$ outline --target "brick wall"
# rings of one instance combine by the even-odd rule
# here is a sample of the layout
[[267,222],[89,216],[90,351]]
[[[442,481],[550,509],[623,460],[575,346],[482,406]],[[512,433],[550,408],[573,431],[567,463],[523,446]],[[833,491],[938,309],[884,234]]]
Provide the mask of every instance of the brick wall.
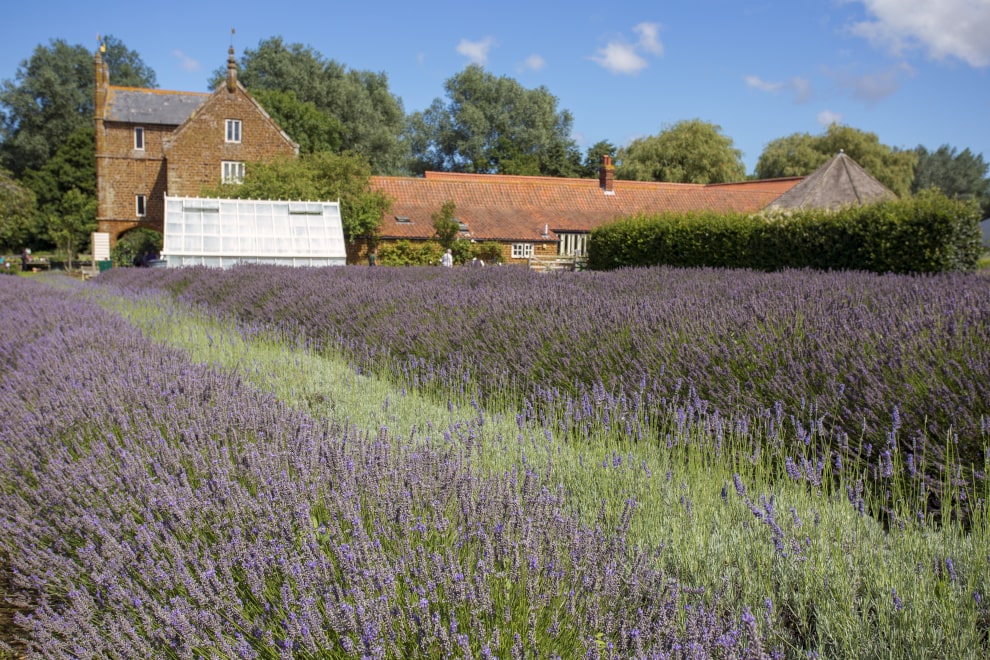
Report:
[[[215,93],[165,145],[168,193],[172,196],[199,196],[205,186],[214,186],[220,182],[222,173],[222,161],[246,162],[270,160],[279,156],[295,157],[296,147],[259,106],[252,100],[244,89],[238,85],[232,93],[223,88]],[[241,120],[241,143],[227,143],[225,131],[227,119]]]

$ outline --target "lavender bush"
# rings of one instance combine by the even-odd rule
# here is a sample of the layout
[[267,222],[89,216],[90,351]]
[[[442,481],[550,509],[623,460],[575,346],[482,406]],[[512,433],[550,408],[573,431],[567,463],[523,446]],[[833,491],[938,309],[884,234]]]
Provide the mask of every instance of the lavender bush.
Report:
[[628,534],[637,505],[631,500],[587,526],[574,516],[552,471],[525,464],[501,473],[479,471],[464,447],[431,434],[396,439],[385,428],[371,436],[305,415],[245,385],[237,374],[193,364],[182,353],[151,341],[119,317],[55,289],[19,278],[0,291],[0,306],[6,310],[0,344],[0,504],[4,560],[13,588],[28,605],[19,617],[24,648],[38,657],[760,657],[765,642],[750,611],[737,611],[718,594],[688,586],[659,568],[662,551],[630,543]]
[[945,438],[951,438],[951,452],[964,464],[983,468],[990,404],[990,289],[981,275],[908,276],[792,271],[772,274],[724,270],[637,269],[612,273],[574,273],[547,277],[514,268],[462,269],[365,269],[291,270],[268,267],[248,267],[222,272],[198,269],[108,272],[104,284],[134,290],[162,289],[223,314],[279,330],[325,350],[342,351],[362,369],[397,374],[413,386],[476,391],[484,402],[505,398],[538,418],[569,408],[575,436],[589,422],[640,436],[650,430],[654,442],[713,412],[728,422],[801,439],[826,438],[874,459],[891,432],[902,451],[915,454],[921,447],[945,463]]

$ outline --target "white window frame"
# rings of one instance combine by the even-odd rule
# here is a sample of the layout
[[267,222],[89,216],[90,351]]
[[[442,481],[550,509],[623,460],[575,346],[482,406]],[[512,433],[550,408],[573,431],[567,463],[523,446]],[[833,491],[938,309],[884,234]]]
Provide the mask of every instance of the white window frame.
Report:
[[146,195],[140,194],[135,196],[135,211],[137,217],[145,217],[147,214],[147,200]]
[[223,184],[242,184],[245,171],[245,163],[241,161],[222,161],[221,180]]
[[134,127],[134,149],[143,151],[145,148],[145,129],[142,127]]
[[241,143],[242,139],[242,122],[238,119],[225,119],[225,142],[230,143]]
[[513,243],[511,247],[511,257],[514,259],[523,259],[532,258],[534,253],[534,245],[531,243]]

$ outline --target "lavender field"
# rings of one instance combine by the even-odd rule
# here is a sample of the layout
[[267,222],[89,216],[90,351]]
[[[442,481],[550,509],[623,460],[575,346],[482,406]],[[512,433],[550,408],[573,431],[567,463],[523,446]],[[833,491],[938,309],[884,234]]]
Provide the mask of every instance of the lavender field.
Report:
[[303,658],[980,657],[990,654],[988,491],[990,287],[981,276],[893,277],[853,274],[654,270],[541,276],[514,269],[287,269],[252,267],[230,271],[130,269],[107,272],[86,285],[11,277],[0,293],[0,506],[3,529],[0,559],[17,617],[1,637],[9,650],[47,657]]

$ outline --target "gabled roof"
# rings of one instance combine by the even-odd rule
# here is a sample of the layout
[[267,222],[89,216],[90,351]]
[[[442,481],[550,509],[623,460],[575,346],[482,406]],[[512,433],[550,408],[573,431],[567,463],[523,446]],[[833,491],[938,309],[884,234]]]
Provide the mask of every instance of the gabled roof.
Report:
[[883,200],[896,198],[896,195],[871,175],[850,157],[841,151],[837,155],[767,207],[773,209],[819,208],[832,209],[848,205],[861,205]]
[[780,179],[721,185],[682,184],[615,180],[611,192],[604,191],[599,180],[548,177],[427,172],[423,178],[372,176],[371,186],[393,197],[393,206],[383,219],[380,233],[383,238],[425,239],[433,236],[432,217],[448,200],[456,204],[455,216],[467,225],[470,239],[485,240],[538,242],[555,241],[559,232],[587,232],[617,219],[642,213],[705,211],[756,212],[793,187],[801,178]]
[[110,121],[152,125],[166,125],[179,126],[211,97],[209,93],[180,92],[163,90],[110,86],[108,90],[104,120]]

